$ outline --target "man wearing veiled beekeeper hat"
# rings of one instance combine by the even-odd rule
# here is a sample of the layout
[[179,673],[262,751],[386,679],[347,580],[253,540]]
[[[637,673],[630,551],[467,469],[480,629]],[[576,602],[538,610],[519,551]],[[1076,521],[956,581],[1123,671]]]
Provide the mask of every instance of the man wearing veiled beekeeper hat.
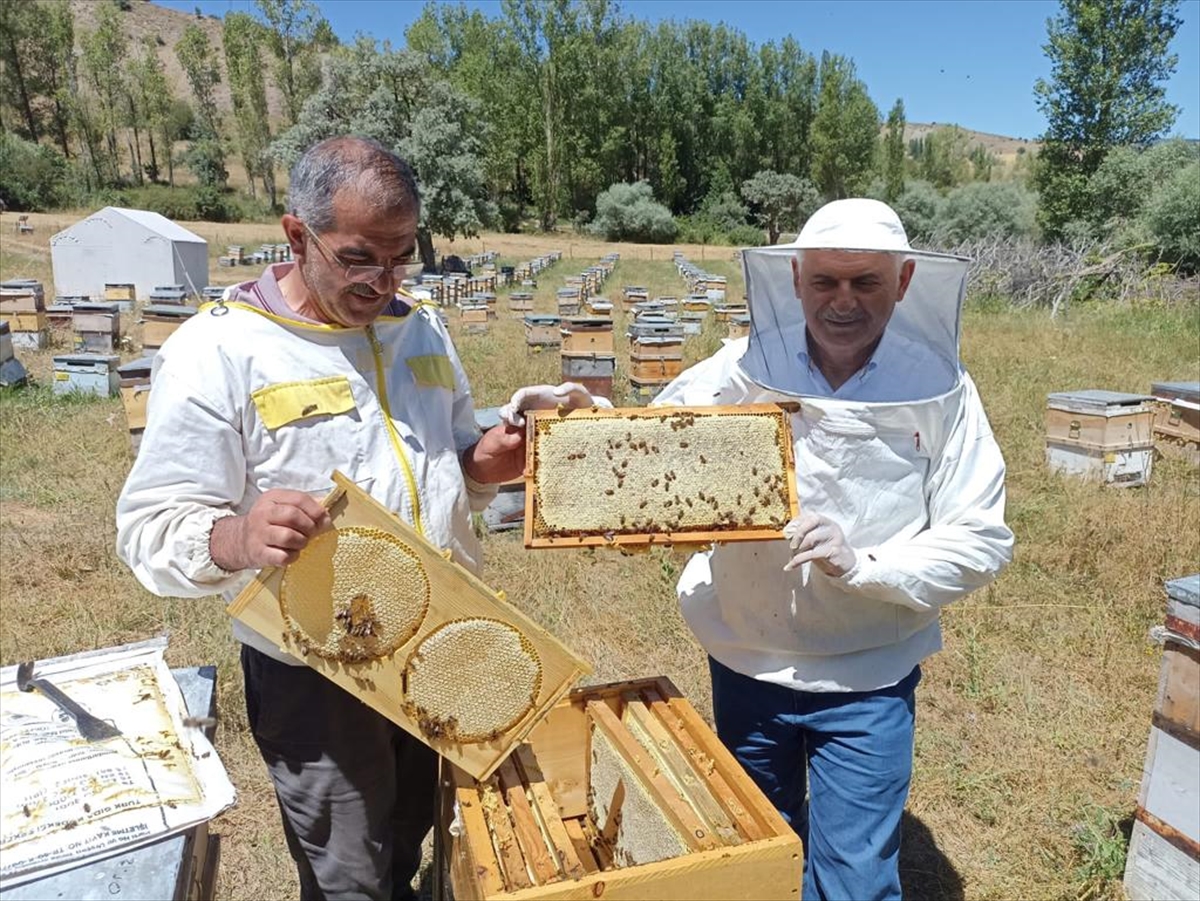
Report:
[[710,656],[714,713],[719,736],[805,840],[803,898],[900,898],[898,866],[901,820],[912,771],[915,692],[923,659],[941,648],[939,608],[990,582],[1011,559],[1013,536],[1004,521],[1005,467],[974,384],[958,359],[961,305],[965,294],[967,260],[912,249],[896,212],[878,200],[850,199],[831,202],[811,216],[793,244],[748,250],[743,254],[752,332],[679,376],[654,403],[694,405],[800,401],[792,422],[801,515],[784,527],[787,540],[726,544],[693,556],[677,584],[683,615]]

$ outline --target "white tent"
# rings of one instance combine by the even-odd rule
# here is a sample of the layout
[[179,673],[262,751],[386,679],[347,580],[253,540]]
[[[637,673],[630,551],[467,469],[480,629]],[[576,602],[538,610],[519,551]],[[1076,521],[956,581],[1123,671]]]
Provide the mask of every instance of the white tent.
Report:
[[208,248],[205,240],[158,213],[140,210],[106,207],[51,237],[51,251],[55,292],[59,295],[90,295],[95,301],[103,300],[105,283],[135,284],[138,300],[145,300],[155,286],[180,284],[196,298],[208,283]]

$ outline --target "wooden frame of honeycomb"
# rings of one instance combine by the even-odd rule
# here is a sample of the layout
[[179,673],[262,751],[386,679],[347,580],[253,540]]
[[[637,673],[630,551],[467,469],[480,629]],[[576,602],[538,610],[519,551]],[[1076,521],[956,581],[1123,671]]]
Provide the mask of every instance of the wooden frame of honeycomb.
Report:
[[[428,603],[417,630],[388,654],[370,659],[335,659],[310,652],[286,618],[282,597],[286,567],[263,569],[230,605],[227,612],[400,726],[475,778],[487,778],[540,720],[591,667],[539,625],[407,525],[337,471],[331,476],[336,488],[322,502],[330,511],[333,529],[388,533],[418,559],[428,582]],[[486,656],[494,669],[496,651],[518,650],[524,664],[522,679],[488,678],[484,687],[460,676]],[[439,664],[419,674],[426,680],[444,670],[453,683],[448,690],[429,692],[412,685],[414,660],[423,652]],[[512,689],[513,697],[501,697],[496,720],[479,713],[497,705],[497,693]],[[498,638],[517,636],[512,640],[478,642],[489,623]],[[462,642],[447,641],[456,630],[465,634]],[[351,625],[362,626],[361,617],[356,618],[351,604]],[[330,617],[336,615],[330,591]]]
[[803,851],[798,837],[670,680],[660,677],[577,689],[556,705],[490,779],[476,780],[454,767],[443,767],[440,782],[440,808],[435,845],[435,880],[447,881],[455,899],[726,898],[796,899],[801,879]]
[[534,412],[527,417],[525,546],[530,548],[618,545],[689,544],[782,538],[782,527],[798,513],[789,412],[775,403],[736,406],[591,409]]

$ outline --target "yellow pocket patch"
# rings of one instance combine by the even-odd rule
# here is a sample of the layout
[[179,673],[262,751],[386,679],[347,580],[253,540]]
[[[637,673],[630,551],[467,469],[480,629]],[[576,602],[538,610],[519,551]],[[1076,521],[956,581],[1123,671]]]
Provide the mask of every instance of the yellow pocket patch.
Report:
[[356,408],[348,378],[344,376],[332,376],[319,379],[274,384],[254,391],[251,397],[265,426],[270,430],[292,422],[316,416],[341,414]]
[[444,355],[425,355],[421,356],[409,357],[406,361],[418,385],[429,387],[442,387],[453,391],[455,384],[455,377],[453,367],[448,356]]

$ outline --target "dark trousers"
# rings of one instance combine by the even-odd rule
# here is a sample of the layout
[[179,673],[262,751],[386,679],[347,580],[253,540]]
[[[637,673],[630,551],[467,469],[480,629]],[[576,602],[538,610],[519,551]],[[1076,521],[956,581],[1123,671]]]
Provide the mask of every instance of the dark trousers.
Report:
[[372,899],[391,901],[415,897],[410,884],[421,864],[421,843],[433,825],[437,758],[431,750],[336,684],[307,667],[286,665],[244,644],[241,655],[249,724],[274,783],[288,845],[298,870],[301,900]]

